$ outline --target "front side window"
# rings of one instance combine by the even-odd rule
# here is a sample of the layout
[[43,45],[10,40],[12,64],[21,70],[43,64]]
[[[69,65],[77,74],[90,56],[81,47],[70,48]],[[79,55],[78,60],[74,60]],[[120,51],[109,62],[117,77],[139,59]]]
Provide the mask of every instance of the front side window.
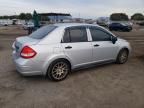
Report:
[[63,40],[65,43],[72,42],[87,42],[88,41],[87,36],[87,32],[85,27],[72,27],[74,28],[69,28],[65,30],[65,34],[64,35]]
[[90,28],[90,30],[93,42],[94,41],[111,41],[111,35],[107,33],[107,32],[94,27],[92,28]]

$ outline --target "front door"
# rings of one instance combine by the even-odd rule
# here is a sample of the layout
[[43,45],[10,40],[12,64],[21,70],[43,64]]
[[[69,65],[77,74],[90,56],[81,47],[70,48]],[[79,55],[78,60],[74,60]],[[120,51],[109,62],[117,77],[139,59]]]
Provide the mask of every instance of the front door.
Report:
[[99,28],[94,27],[90,27],[90,31],[92,39],[93,59],[94,62],[98,62],[103,61],[112,60],[116,59],[118,48],[117,44],[113,44],[111,40],[112,36],[111,34],[104,30]]

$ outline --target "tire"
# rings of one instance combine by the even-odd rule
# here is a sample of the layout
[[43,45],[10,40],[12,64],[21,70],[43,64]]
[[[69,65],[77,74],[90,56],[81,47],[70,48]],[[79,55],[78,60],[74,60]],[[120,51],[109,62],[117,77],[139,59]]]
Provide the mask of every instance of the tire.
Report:
[[121,64],[123,64],[127,62],[128,58],[128,50],[126,49],[122,49],[119,53],[117,57],[116,63]]
[[68,75],[70,71],[70,67],[69,63],[65,60],[61,59],[54,61],[50,66],[48,70],[47,74],[50,80],[55,81],[61,81],[65,79]]

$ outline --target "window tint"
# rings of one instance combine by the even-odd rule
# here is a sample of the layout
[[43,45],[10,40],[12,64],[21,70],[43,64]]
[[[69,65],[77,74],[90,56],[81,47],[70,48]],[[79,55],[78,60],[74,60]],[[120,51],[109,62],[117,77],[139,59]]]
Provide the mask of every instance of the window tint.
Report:
[[70,42],[87,42],[88,41],[87,36],[86,28],[84,27],[76,27],[72,28],[66,29],[65,34],[63,40],[65,43]]
[[31,34],[30,35],[31,38],[37,39],[41,39],[45,37],[46,36],[56,28],[56,26],[45,26],[37,30]]
[[111,39],[111,35],[102,30],[100,30],[96,28],[90,28],[90,30],[92,37],[93,41],[110,41]]

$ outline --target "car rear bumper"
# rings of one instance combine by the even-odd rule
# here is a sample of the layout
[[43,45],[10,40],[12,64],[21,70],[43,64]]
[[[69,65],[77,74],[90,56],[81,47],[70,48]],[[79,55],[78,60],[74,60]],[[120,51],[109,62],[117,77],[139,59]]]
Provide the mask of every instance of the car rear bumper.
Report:
[[12,53],[12,58],[14,63],[16,67],[16,69],[21,75],[26,76],[40,75],[42,75],[42,72],[38,70],[34,67],[31,65],[29,65],[28,60],[25,60],[21,58],[17,58],[15,52]]

